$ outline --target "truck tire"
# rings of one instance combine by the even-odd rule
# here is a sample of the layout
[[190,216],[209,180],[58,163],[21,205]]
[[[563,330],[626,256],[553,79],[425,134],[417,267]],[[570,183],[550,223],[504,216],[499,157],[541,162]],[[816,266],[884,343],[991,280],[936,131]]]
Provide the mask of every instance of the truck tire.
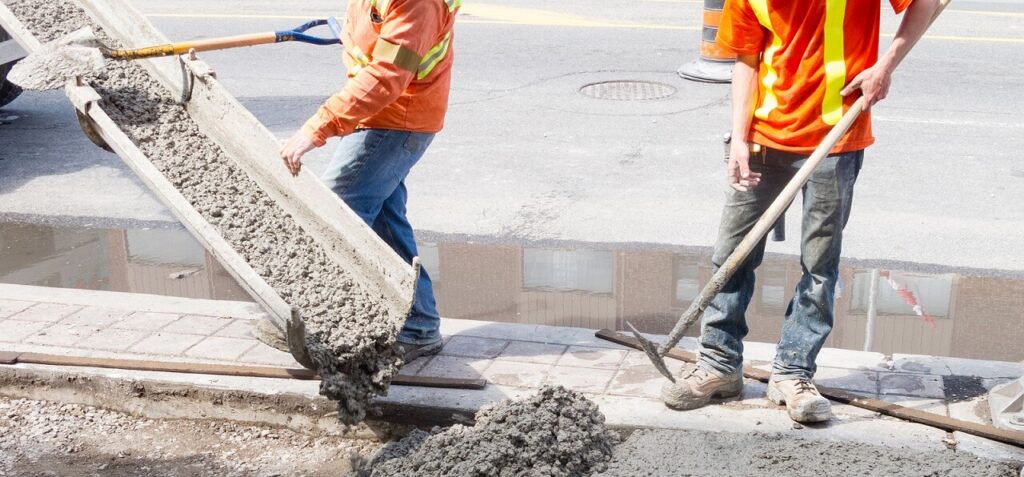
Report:
[[[0,107],[7,105],[20,95],[22,91],[21,88],[6,80],[6,77],[14,62],[3,65],[0,65]],[[10,39],[9,35],[0,27],[0,42]]]

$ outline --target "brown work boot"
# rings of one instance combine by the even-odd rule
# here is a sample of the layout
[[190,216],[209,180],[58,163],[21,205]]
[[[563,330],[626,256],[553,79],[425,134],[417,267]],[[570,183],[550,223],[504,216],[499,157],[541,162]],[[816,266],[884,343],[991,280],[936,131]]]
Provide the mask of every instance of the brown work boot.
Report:
[[677,378],[675,382],[666,383],[662,388],[661,397],[667,407],[677,410],[690,410],[704,406],[713,398],[729,398],[737,396],[742,392],[743,384],[743,378],[739,372],[725,376],[720,376],[697,365],[693,365],[684,369]]
[[820,395],[817,389],[810,380],[801,378],[792,380],[778,381],[770,380],[767,390],[767,398],[773,402],[780,405],[785,404],[792,420],[801,423],[825,422],[831,418],[831,405],[828,399]]

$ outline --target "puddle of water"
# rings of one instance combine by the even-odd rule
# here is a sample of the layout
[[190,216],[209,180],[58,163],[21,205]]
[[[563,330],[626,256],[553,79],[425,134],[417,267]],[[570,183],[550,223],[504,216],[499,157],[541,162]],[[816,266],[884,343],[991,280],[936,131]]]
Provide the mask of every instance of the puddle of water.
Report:
[[[420,243],[421,260],[433,279],[440,313],[447,317],[489,321],[624,330],[627,320],[646,332],[666,334],[711,276],[710,250],[626,245],[492,243],[425,234],[432,241]],[[962,274],[902,265],[902,270],[852,265],[843,267],[835,306],[836,324],[825,346],[846,349],[1012,361],[1024,361],[1024,280],[981,274]],[[183,229],[99,229],[8,223],[0,225],[0,282],[19,284],[118,291],[198,298],[250,300],[244,291],[217,262]],[[755,292],[747,312],[750,341],[775,342],[801,271],[797,258],[768,255],[759,269]]]
[[[710,249],[699,250],[661,247],[657,249],[625,245],[558,244],[554,246],[482,243],[440,238],[420,246],[421,258],[432,278],[441,316],[479,320],[624,330],[627,320],[645,332],[667,334],[711,276]],[[825,346],[846,349],[1012,361],[1024,361],[1024,280],[959,274],[909,270],[843,266],[835,307],[835,326]],[[749,341],[776,342],[789,301],[802,274],[796,257],[767,256],[758,271],[756,289],[747,313]],[[689,335],[697,335],[698,327],[694,326]]]
[[83,228],[14,223],[0,224],[0,283],[141,293],[194,298],[233,300],[250,300],[246,293],[217,261],[200,246],[186,230],[174,228],[127,229]]

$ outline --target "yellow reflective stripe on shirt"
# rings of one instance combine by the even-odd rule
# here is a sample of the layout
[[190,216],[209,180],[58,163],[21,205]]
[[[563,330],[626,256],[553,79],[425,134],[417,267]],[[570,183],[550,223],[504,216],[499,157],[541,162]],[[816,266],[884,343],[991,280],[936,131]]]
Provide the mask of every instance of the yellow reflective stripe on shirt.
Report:
[[374,57],[378,60],[393,64],[410,72],[416,73],[422,60],[422,58],[413,51],[386,40],[382,38],[378,38],[374,48]]
[[453,12],[461,7],[462,0],[445,0],[445,3],[449,11],[449,12]]
[[844,23],[846,7],[846,0],[826,0],[826,9],[824,31],[824,50],[825,90],[822,106],[822,121],[829,125],[836,125],[843,115],[843,98],[839,95],[846,82],[846,65],[844,49]]
[[367,66],[370,62],[370,58],[356,45],[351,45],[349,49],[347,50],[354,61],[360,66]]
[[347,45],[346,52],[355,63],[355,67],[348,72],[348,77],[354,77],[365,67],[370,63],[370,58],[356,45]]
[[416,79],[421,80],[430,74],[433,69],[445,58],[449,50],[451,34],[449,31],[442,40],[442,41],[429,50],[420,64]]
[[760,24],[766,28],[772,35],[772,41],[769,47],[765,51],[763,55],[762,62],[767,70],[761,82],[765,92],[763,101],[760,107],[756,109],[754,114],[758,119],[766,120],[770,112],[778,106],[778,99],[773,89],[773,85],[778,80],[778,75],[772,63],[775,55],[782,46],[782,40],[772,28],[768,11],[767,0],[750,0],[749,2]]

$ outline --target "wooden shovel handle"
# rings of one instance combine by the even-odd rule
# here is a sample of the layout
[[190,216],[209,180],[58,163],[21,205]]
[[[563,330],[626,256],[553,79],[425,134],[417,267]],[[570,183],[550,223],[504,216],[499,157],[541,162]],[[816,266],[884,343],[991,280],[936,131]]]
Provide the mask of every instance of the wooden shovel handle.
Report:
[[184,54],[193,49],[198,52],[217,50],[273,43],[277,41],[276,32],[249,34],[165,44],[135,49],[122,49],[109,51],[107,57],[129,60],[168,56]]

